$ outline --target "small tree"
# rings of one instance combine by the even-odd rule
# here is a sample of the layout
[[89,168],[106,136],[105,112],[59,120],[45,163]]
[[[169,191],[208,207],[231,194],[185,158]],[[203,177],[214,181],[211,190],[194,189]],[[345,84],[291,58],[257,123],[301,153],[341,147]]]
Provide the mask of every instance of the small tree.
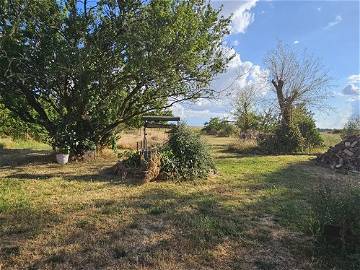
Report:
[[228,136],[233,135],[231,134],[235,133],[235,129],[234,125],[229,122],[229,121],[225,119],[221,119],[217,117],[214,117],[209,120],[209,122],[205,122],[204,127],[202,130],[202,132],[209,135]]
[[152,0],[148,1],[136,0],[127,1],[117,0],[88,1],[84,0],[47,0],[29,1],[16,0],[12,1],[0,1],[0,98],[7,109],[25,122],[38,125],[46,129],[54,146],[71,145],[71,153],[80,155],[94,146],[104,146],[109,143],[121,124],[133,124],[142,114],[158,112],[170,107],[177,102],[211,96],[213,92],[208,86],[213,77],[224,70],[231,57],[220,48],[223,38],[228,32],[229,19],[221,17],[220,13],[204,0]]
[[350,136],[357,135],[359,135],[360,137],[360,114],[359,116],[355,116],[348,120],[349,121],[345,124],[344,128],[341,133],[341,137],[344,139]]
[[236,120],[236,124],[242,132],[247,132],[253,129],[257,129],[259,124],[259,116],[255,112],[255,108],[258,100],[258,94],[256,91],[256,86],[252,84],[249,84],[239,90],[237,94],[236,100],[233,106],[234,108],[234,115]]

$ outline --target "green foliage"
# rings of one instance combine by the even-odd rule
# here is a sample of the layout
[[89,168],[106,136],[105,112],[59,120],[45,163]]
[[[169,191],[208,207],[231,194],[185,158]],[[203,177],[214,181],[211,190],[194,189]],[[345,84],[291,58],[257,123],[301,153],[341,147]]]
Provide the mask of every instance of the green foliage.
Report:
[[0,136],[4,136],[9,137],[15,140],[26,139],[31,138],[38,141],[45,142],[47,139],[47,133],[45,129],[38,125],[33,124],[24,122],[18,117],[5,108],[3,104],[0,103]]
[[140,168],[142,164],[142,161],[141,156],[139,152],[129,151],[125,151],[125,152],[118,156],[124,160],[124,165],[128,168]]
[[355,135],[360,135],[360,116],[356,116],[352,118],[345,124],[343,131],[342,129],[341,135],[342,139]]
[[293,115],[293,123],[299,128],[302,138],[303,136],[304,142],[302,147],[310,149],[316,146],[321,146],[324,142],[319,131],[316,126],[315,122],[312,116],[309,112],[302,108],[298,108],[294,110]]
[[207,86],[214,76],[223,71],[231,57],[220,49],[224,36],[228,34],[229,19],[221,17],[220,11],[213,8],[206,1],[200,0],[187,1],[183,0],[119,1],[110,0],[94,1],[66,0],[62,1],[52,0],[26,1],[15,0],[13,1],[0,1],[0,98],[6,108],[25,122],[35,124],[47,130],[54,146],[64,147],[69,144],[73,153],[80,154],[96,145],[108,145],[121,124],[133,125],[139,123],[140,116],[146,113],[155,113],[168,109],[173,103],[185,100],[194,100],[200,97],[210,96],[214,93]]
[[[357,264],[360,265],[360,206],[360,188],[354,184],[342,180],[342,181],[334,184],[324,183],[317,189],[313,193],[311,201],[313,216],[313,222],[312,226],[314,235],[316,239],[316,243],[320,249],[324,249],[328,253],[332,253],[338,255],[358,255]],[[351,257],[356,258],[356,256]]]
[[248,113],[244,113],[240,114],[236,120],[236,124],[239,129],[244,132],[246,132],[249,130],[258,130],[260,127],[260,116],[253,112],[246,112]]
[[166,173],[175,179],[180,180],[188,180],[202,178],[206,177],[213,170],[215,170],[215,166],[212,159],[207,145],[202,140],[199,134],[194,133],[191,129],[182,124],[173,130],[170,136],[168,143],[161,152],[162,172]]
[[204,124],[204,128],[202,130],[203,133],[210,135],[215,135],[219,136],[226,137],[230,136],[236,132],[236,130],[235,126],[230,123],[225,119],[221,119],[217,117],[214,117]]
[[301,107],[294,109],[292,113],[292,122],[289,126],[283,122],[282,124],[278,124],[272,133],[259,139],[259,144],[261,148],[270,153],[291,153],[304,151],[306,149],[311,149],[317,146],[323,145],[323,140],[319,131],[316,127],[315,121],[310,113]]
[[294,125],[289,126],[283,125],[279,125],[275,130],[274,134],[269,135],[259,139],[259,144],[260,148],[269,153],[291,153],[301,151],[303,150],[304,140],[298,127]]

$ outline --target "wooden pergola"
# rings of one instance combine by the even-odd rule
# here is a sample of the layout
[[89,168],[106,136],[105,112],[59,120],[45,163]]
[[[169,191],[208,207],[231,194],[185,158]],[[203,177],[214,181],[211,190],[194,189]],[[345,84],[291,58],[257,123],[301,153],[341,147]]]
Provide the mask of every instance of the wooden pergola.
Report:
[[[139,143],[137,143],[137,148],[138,152],[139,150],[146,156],[149,151],[148,147],[147,138],[147,134],[146,129],[149,128],[164,128],[171,129],[176,126],[177,126],[180,120],[180,117],[168,116],[143,116],[142,119],[144,122],[144,135],[143,139],[140,143],[140,147],[139,148]],[[177,122],[175,123],[170,123],[172,122]]]

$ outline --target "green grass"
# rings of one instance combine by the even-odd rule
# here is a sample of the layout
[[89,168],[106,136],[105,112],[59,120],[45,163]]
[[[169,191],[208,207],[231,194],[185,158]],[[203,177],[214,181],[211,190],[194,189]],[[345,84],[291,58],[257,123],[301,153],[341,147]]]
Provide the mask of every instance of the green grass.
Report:
[[0,263],[1,269],[68,269],[72,268],[109,269],[328,269],[322,258],[313,257],[313,246],[310,231],[311,218],[308,200],[312,189],[322,180],[332,181],[333,173],[326,169],[315,166],[308,155],[284,156],[245,156],[229,152],[228,145],[235,138],[220,138],[207,136],[207,140],[211,143],[219,174],[208,179],[195,182],[163,182],[140,184],[120,181],[107,170],[116,162],[115,154],[82,163],[73,163],[63,166],[54,163],[45,148],[23,150],[17,149],[3,149],[0,156]]
[[23,139],[14,140],[10,138],[1,138],[0,136],[0,149],[24,149],[43,150],[50,150],[51,148],[49,145],[39,142],[32,140],[21,140]]

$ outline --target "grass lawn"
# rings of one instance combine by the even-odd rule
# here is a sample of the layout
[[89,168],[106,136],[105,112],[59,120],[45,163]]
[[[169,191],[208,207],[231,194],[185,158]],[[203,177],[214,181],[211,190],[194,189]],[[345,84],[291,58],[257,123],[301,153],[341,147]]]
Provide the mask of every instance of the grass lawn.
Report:
[[178,183],[170,182],[140,184],[118,181],[108,170],[117,160],[114,154],[83,163],[73,163],[63,166],[54,163],[47,147],[33,145],[26,149],[17,149],[13,146],[0,148],[0,269],[196,269],[327,269],[326,264],[315,255],[310,231],[311,218],[308,201],[312,189],[321,181],[344,177],[326,169],[315,166],[311,161],[313,157],[308,155],[280,156],[249,156],[232,153],[227,150],[232,139],[209,137],[219,174],[203,181]]

